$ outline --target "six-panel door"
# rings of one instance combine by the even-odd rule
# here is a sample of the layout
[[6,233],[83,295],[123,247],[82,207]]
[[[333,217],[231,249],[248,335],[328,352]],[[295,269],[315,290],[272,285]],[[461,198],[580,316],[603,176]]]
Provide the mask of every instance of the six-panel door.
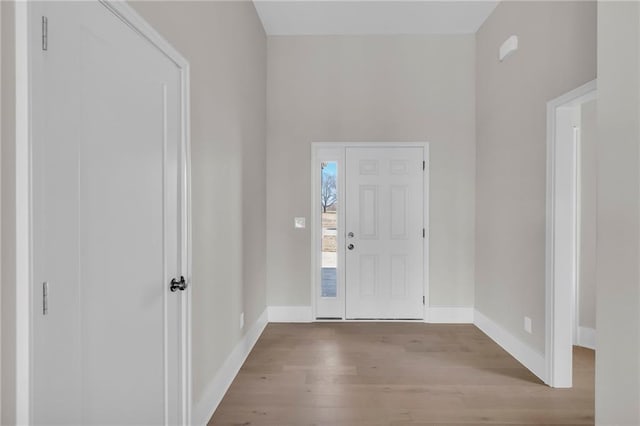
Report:
[[423,147],[380,148],[364,147],[348,147],[346,151],[346,251],[346,318],[351,319],[423,319],[423,268],[424,264],[423,247]]

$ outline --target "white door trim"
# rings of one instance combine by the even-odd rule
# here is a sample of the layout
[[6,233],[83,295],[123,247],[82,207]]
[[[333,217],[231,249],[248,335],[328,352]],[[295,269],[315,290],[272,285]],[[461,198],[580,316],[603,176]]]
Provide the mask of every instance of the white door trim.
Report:
[[16,59],[15,82],[16,110],[15,183],[16,187],[15,202],[16,262],[15,266],[16,290],[16,338],[15,359],[16,367],[15,378],[16,424],[30,424],[30,359],[31,277],[32,273],[31,262],[31,142],[30,114],[29,47],[28,2],[15,2],[15,51]]
[[[545,349],[546,383],[553,387],[572,387],[572,345],[573,325],[572,312],[574,312],[575,296],[577,248],[576,232],[560,232],[564,230],[576,230],[578,215],[566,209],[557,209],[563,200],[576,200],[577,192],[575,185],[562,186],[556,175],[560,167],[564,170],[573,169],[576,156],[575,143],[570,147],[563,145],[565,139],[559,140],[557,136],[557,115],[562,108],[580,104],[596,98],[597,82],[593,80],[547,103],[547,163],[546,212],[545,282],[545,334],[546,342]],[[572,263],[575,267],[558,268],[556,259],[563,259],[565,263]],[[563,224],[561,231],[556,228],[556,224]],[[566,155],[567,149],[571,150],[572,154]]]
[[[31,50],[30,29],[29,8],[33,6],[28,2],[15,2],[16,93],[16,150],[15,163],[16,264],[16,390],[16,424],[29,424],[32,417],[31,376],[32,355],[31,350],[31,313],[32,247],[32,203],[31,148],[32,123],[31,118],[31,67],[30,60]],[[190,161],[189,62],[142,18],[134,9],[124,2],[99,0],[104,6],[173,61],[181,72],[181,124],[182,128],[181,171],[183,182],[181,189],[182,234],[182,268],[191,286],[192,281],[191,230]],[[191,291],[187,291],[181,306],[181,339],[182,343],[181,382],[183,398],[181,402],[184,415],[183,424],[190,424],[192,403],[191,390]]]
[[[320,209],[320,179],[318,163],[320,161],[318,153],[320,149],[342,149],[342,156],[335,161],[339,161],[338,169],[344,177],[344,162],[346,149],[353,147],[383,148],[420,147],[424,149],[424,160],[426,165],[423,184],[424,191],[423,198],[423,221],[426,233],[423,243],[424,254],[423,273],[424,281],[423,285],[425,301],[423,308],[423,320],[428,322],[429,292],[429,242],[430,238],[429,219],[429,187],[430,165],[429,142],[311,142],[311,149],[311,213],[311,275],[310,279],[311,295],[312,321],[316,321],[317,315],[317,301],[318,277],[320,277],[320,268],[319,257],[317,252],[320,242],[319,236],[321,231],[319,213]],[[339,179],[339,204],[344,206],[344,202],[341,197],[344,192],[344,179]],[[345,254],[343,249],[339,254],[339,265],[345,265]],[[344,208],[339,214],[343,215],[340,223],[344,223]],[[342,320],[345,320],[345,307],[343,305]],[[343,276],[344,271],[338,270],[338,276]]]

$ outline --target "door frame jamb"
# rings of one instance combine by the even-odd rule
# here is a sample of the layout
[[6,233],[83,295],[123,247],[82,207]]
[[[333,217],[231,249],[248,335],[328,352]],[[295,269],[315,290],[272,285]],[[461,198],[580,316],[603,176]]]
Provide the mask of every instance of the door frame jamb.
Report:
[[[593,80],[552,100],[547,103],[547,139],[546,204],[545,275],[545,382],[552,387],[566,388],[572,386],[572,355],[573,317],[574,309],[566,309],[576,303],[575,297],[577,242],[576,228],[578,217],[575,206],[567,208],[566,200],[575,203],[577,195],[577,186],[567,182],[567,174],[559,175],[558,172],[572,167],[572,163],[576,158],[576,146],[568,147],[558,135],[557,117],[562,108],[584,103],[597,97],[597,81]],[[565,265],[569,263],[569,268],[561,268]],[[563,228],[556,228],[559,223]],[[556,261],[563,258],[563,262]]]

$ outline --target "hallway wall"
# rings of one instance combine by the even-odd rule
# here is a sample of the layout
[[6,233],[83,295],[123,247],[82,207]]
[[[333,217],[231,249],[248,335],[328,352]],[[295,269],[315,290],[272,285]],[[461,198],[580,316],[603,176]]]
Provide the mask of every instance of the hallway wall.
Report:
[[[545,234],[546,200],[546,102],[596,78],[596,2],[549,2],[525,1],[521,2],[501,2],[476,34],[477,171],[476,176],[476,233],[475,306],[478,311],[536,352],[543,355],[545,347]],[[498,48],[511,35],[519,36],[519,49],[502,63],[498,59]],[[527,333],[523,326],[525,316],[532,318],[532,334]]]
[[636,2],[598,2],[598,134],[597,153],[598,157],[597,266],[597,312],[596,401],[596,425],[640,425],[640,320],[640,15],[640,4]]
[[268,306],[311,305],[310,283],[311,243],[310,224],[305,230],[293,229],[293,217],[298,216],[311,217],[310,181],[311,142],[429,141],[430,145],[430,300],[432,306],[473,307],[474,236],[475,118],[474,86],[475,64],[473,35],[456,36],[286,36],[268,37],[267,213],[267,258]]

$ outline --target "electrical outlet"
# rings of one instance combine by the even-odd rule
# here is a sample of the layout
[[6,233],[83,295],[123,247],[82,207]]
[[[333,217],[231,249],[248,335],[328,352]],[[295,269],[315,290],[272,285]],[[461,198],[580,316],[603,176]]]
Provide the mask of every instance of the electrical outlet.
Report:
[[240,315],[240,329],[243,329],[244,327],[244,313],[243,311]]
[[532,321],[530,317],[525,316],[524,319],[524,330],[530,334],[532,333]]

